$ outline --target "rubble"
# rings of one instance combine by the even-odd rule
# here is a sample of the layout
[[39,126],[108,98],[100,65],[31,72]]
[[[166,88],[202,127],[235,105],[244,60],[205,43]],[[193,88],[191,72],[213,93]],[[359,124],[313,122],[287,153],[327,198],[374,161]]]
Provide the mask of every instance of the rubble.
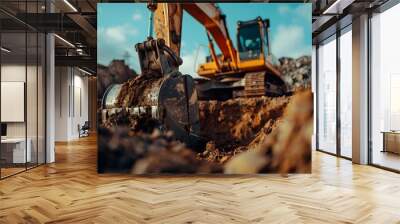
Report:
[[296,59],[291,58],[287,57],[283,57],[279,59],[280,64],[277,69],[283,74],[283,77],[288,86],[290,91],[295,91],[304,88],[311,88],[311,56],[303,56]]
[[97,66],[97,90],[98,98],[102,98],[106,89],[112,84],[120,84],[138,75],[137,74],[134,70],[133,70],[128,67],[125,63],[124,60],[113,60],[108,66],[100,65]]

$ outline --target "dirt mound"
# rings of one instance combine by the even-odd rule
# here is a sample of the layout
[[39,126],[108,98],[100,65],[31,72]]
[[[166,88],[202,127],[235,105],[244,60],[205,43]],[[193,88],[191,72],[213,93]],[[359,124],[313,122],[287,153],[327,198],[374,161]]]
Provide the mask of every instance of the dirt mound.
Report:
[[283,118],[278,127],[265,137],[265,140],[257,147],[240,154],[232,158],[225,166],[225,173],[262,173],[269,172],[292,173],[307,173],[311,172],[311,138],[313,130],[313,97],[310,90],[300,92],[295,95],[285,111]]
[[129,172],[137,174],[168,173],[220,173],[224,172],[229,174],[279,172],[283,173],[294,172],[310,172],[311,166],[311,137],[313,125],[313,106],[312,94],[310,90],[301,91],[290,97],[242,99],[236,99],[224,102],[200,102],[202,124],[204,135],[209,137],[209,141],[203,152],[197,153],[180,142],[175,140],[172,132],[159,130],[160,124],[155,120],[149,117],[139,117],[129,114],[123,110],[109,117],[108,121],[102,125],[99,131],[99,164],[107,168],[106,172]]
[[238,99],[227,102],[201,102],[202,120],[202,125],[210,139],[203,152],[197,153],[175,139],[172,132],[159,130],[160,124],[155,120],[149,117],[139,117],[129,114],[124,110],[111,116],[106,123],[102,125],[99,132],[99,164],[107,168],[106,172],[124,172],[138,174],[173,173],[220,173],[224,172],[228,174],[253,173],[300,173],[311,172],[311,138],[313,126],[313,105],[312,94],[310,90],[301,91],[290,97],[250,99]]
[[99,165],[100,172],[121,172],[138,174],[175,173],[219,173],[223,172],[221,165],[215,163],[197,159],[195,152],[187,147],[182,143],[175,140],[172,132],[168,131],[161,132],[158,128],[159,126],[158,122],[148,117],[142,117],[132,116],[123,110],[111,116],[106,123],[99,128]]
[[310,89],[311,81],[311,57],[305,56],[297,59],[281,58],[279,68],[293,96],[244,98],[237,98],[224,101],[199,101],[199,109],[201,132],[201,137],[208,141],[203,151],[196,151],[175,140],[173,133],[162,128],[162,124],[150,117],[137,116],[129,113],[124,109],[141,103],[143,96],[148,95],[146,87],[159,84],[154,80],[147,80],[138,76],[126,66],[119,61],[115,61],[107,68],[101,68],[99,74],[104,82],[99,84],[106,86],[110,83],[123,83],[117,102],[118,107],[122,110],[110,116],[105,123],[100,125],[99,134],[99,157],[100,171],[113,172],[123,172],[139,174],[166,173],[220,173],[224,172],[229,174],[277,172],[285,173],[296,172],[310,172],[311,166],[311,138],[313,123],[313,101]]
[[211,161],[215,161],[224,162],[231,157],[256,145],[277,126],[283,115],[285,109],[290,100],[291,96],[284,96],[280,97],[274,97],[244,98],[232,99],[224,102],[216,101],[200,101],[199,104],[201,129],[205,138],[210,140],[204,152],[198,155],[201,158]]

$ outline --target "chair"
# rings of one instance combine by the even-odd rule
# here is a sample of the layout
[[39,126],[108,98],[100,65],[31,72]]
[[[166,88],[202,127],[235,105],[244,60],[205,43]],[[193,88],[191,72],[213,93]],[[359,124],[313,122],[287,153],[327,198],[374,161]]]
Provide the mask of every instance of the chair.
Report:
[[89,121],[85,121],[85,122],[82,126],[78,125],[79,138],[84,137],[85,137],[89,136],[89,132],[90,126]]

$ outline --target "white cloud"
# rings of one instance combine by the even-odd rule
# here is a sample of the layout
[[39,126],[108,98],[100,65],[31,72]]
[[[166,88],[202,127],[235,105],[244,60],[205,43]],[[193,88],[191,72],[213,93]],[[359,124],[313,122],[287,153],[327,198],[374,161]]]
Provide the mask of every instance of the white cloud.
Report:
[[197,48],[197,49],[190,53],[181,55],[182,61],[183,59],[183,64],[181,65],[179,69],[182,74],[187,74],[191,75],[195,77],[198,77],[197,73],[197,69],[199,65],[205,62],[205,58],[207,54],[205,49],[203,48]]
[[136,11],[136,12],[133,13],[132,18],[134,21],[138,21],[142,20],[143,17],[141,13]]
[[98,29],[99,36],[98,37],[98,62],[102,64],[107,65],[111,60],[116,59],[124,59],[125,52],[129,52],[131,57],[126,59],[128,59],[127,64],[136,71],[140,72],[137,53],[134,49],[134,41],[136,36],[140,34],[138,29],[132,26],[132,24],[121,24],[123,25],[108,27],[103,27]]
[[118,27],[111,27],[107,28],[104,30],[105,38],[106,38],[110,41],[112,41],[125,42],[126,38],[126,36],[124,34],[124,29],[120,26],[116,26]]
[[101,34],[99,35],[104,35],[104,38],[111,43],[120,42],[118,43],[125,42],[126,42],[130,35],[131,36],[136,36],[139,32],[137,29],[127,24],[123,25],[110,27],[105,28],[101,30]]
[[276,31],[272,39],[272,52],[277,58],[284,57],[291,57],[296,58],[306,54],[306,55],[310,55],[311,51],[311,46],[306,46],[303,41],[305,35],[304,31],[301,26],[291,25],[286,26],[279,26]]

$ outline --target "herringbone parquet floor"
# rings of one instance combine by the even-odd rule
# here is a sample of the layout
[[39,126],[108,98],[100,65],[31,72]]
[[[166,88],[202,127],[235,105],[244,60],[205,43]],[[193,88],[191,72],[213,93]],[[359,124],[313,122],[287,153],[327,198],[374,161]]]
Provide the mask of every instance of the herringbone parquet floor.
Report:
[[80,141],[57,145],[57,163],[43,166],[4,180],[0,181],[0,223],[211,223],[362,223],[400,223],[400,175],[367,166],[352,165],[351,162],[318,152],[313,153],[313,175],[291,175],[284,177],[277,175],[255,176],[212,177],[135,177],[120,175],[97,175],[96,170],[96,139],[92,137]]

